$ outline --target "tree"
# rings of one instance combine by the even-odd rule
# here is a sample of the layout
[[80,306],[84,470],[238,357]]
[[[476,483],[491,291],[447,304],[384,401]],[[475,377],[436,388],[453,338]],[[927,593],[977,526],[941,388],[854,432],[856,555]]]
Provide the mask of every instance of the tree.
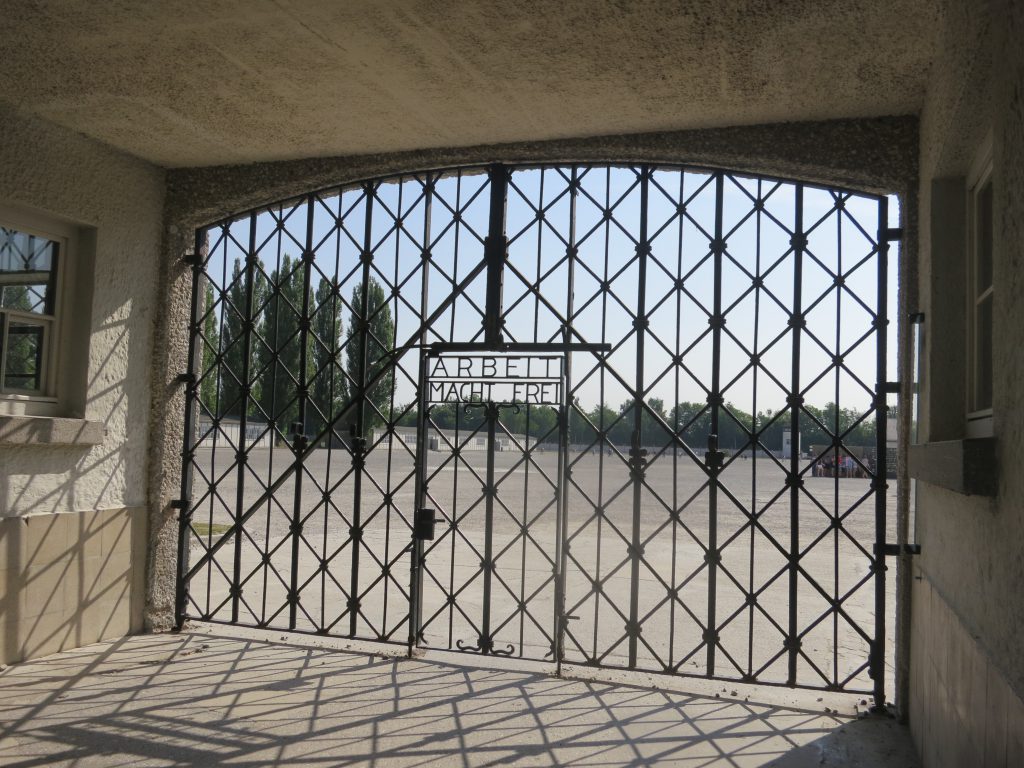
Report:
[[569,406],[569,443],[576,446],[585,445],[589,445],[595,441],[596,437],[596,433],[589,423],[587,417],[587,412],[582,408],[578,397],[573,397],[573,404]]
[[312,435],[319,434],[342,410],[348,402],[348,387],[341,364],[342,314],[343,303],[340,297],[339,286],[336,278],[330,281],[321,278],[315,294],[315,313],[312,320],[312,350],[314,375],[310,396],[310,404],[307,410],[307,432]]
[[199,395],[200,401],[208,413],[214,416],[222,415],[218,410],[218,380],[220,376],[220,371],[216,365],[220,347],[220,339],[218,314],[213,308],[215,300],[212,283],[207,279],[204,288],[204,299],[203,310],[205,314],[203,322],[202,337],[199,342],[202,346],[202,362],[199,374],[202,378]]
[[[394,345],[394,323],[384,290],[375,279],[370,278],[366,292],[366,305],[364,310],[362,283],[357,284],[352,293],[352,317],[346,331],[347,346],[346,353],[346,366],[353,383],[353,387],[360,387],[371,381],[383,370],[388,370],[379,380],[366,391],[364,402],[364,435],[389,416],[394,388],[394,373],[391,355]],[[353,389],[350,396],[355,397],[359,394]],[[350,423],[354,423],[354,413]]]
[[298,420],[299,391],[300,384],[307,382],[312,371],[311,334],[306,335],[306,370],[301,370],[302,350],[302,335],[300,331],[300,319],[303,303],[304,275],[301,260],[293,260],[286,254],[282,259],[280,270],[275,270],[270,277],[270,293],[263,310],[263,336],[265,343],[259,354],[260,367],[264,368],[261,378],[260,400],[262,407],[282,435],[290,435],[293,423]]
[[[644,401],[645,405],[641,410],[640,417],[640,443],[644,446],[657,446],[664,445],[670,437],[660,422],[666,422],[670,424],[668,416],[665,412],[664,403],[660,398],[650,398]],[[632,398],[622,404],[619,409],[622,418],[612,429],[612,442],[618,445],[631,445],[636,427],[636,403]]]
[[[246,277],[243,272],[240,262],[237,258],[234,263],[231,283],[225,293],[226,302],[223,311],[222,336],[223,362],[224,371],[221,377],[221,413],[238,418],[247,410],[251,413],[245,398],[245,342],[247,303]],[[249,338],[249,397],[251,402],[260,402],[260,380],[258,373],[260,343],[255,332]],[[252,331],[260,332],[259,313],[267,294],[267,282],[261,267],[253,270],[252,301],[253,322]]]
[[[599,438],[599,431],[607,430],[618,417],[617,413],[607,405],[596,405],[586,414],[586,419],[574,408],[575,418],[570,417],[570,441],[576,445],[589,446],[593,444],[598,448],[603,447]],[[613,437],[609,435],[606,442],[614,442]]]
[[706,448],[711,425],[711,408],[705,403],[684,401],[673,406],[670,412],[668,421],[671,427],[677,432],[681,431],[681,436],[684,442],[692,448]]
[[[6,388],[15,389],[33,390],[41,387],[41,356],[43,352],[43,340],[39,326],[24,324],[9,324],[6,337],[7,344],[5,369],[3,373],[3,383]],[[24,285],[7,285],[0,288],[0,308],[31,312],[33,304],[29,288]],[[0,337],[0,345],[5,340]]]
[[526,435],[547,442],[558,442],[560,438],[557,430],[558,414],[557,408],[545,405],[527,405],[523,403],[516,403],[518,409],[511,407],[501,408],[499,415],[499,420],[504,428],[513,435]]

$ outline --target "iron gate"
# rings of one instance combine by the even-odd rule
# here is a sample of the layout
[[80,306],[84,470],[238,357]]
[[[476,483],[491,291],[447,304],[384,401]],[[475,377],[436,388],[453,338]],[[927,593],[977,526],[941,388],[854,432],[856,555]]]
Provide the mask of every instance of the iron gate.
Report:
[[[716,170],[657,165],[517,167],[499,165],[375,179],[305,196],[224,220],[196,233],[179,549],[178,622],[187,618],[441,648],[740,681],[871,693],[884,702],[886,483],[890,462],[886,431],[887,285],[890,231],[886,198]],[[493,395],[492,366],[557,365],[558,399],[519,397],[519,374],[500,377],[512,394]],[[487,361],[445,380],[444,355]]]

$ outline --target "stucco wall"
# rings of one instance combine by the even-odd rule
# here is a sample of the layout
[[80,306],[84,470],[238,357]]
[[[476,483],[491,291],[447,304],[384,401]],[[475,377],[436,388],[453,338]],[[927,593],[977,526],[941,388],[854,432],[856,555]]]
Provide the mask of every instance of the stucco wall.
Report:
[[[21,116],[7,107],[0,107],[0,204],[26,208],[82,227],[79,253],[95,272],[80,274],[73,289],[83,288],[92,298],[75,318],[72,337],[63,341],[89,354],[79,390],[68,407],[77,415],[103,424],[106,433],[99,445],[0,444],[0,567],[5,599],[3,662],[63,647],[40,639],[39,631],[25,643],[25,626],[13,626],[15,602],[51,583],[61,595],[72,575],[81,575],[86,595],[103,581],[102,595],[109,598],[108,583],[124,581],[121,599],[103,602],[105,617],[83,610],[85,603],[74,595],[47,603],[47,625],[65,626],[59,633],[75,645],[122,633],[140,625],[139,582],[131,578],[144,560],[145,516],[137,514],[147,499],[148,408],[154,315],[161,309],[156,294],[164,192],[164,172],[69,131]],[[119,530],[117,541],[104,550],[100,530]],[[21,606],[40,615],[38,599]],[[73,537],[65,532],[80,529],[96,533]]]
[[[927,752],[929,765],[1024,765],[1024,711],[1018,704],[1024,689],[1024,603],[1019,592],[1024,583],[1024,473],[1019,469],[1024,450],[1024,406],[1021,383],[1024,372],[1024,297],[1024,91],[1024,5],[1003,1],[985,4],[957,0],[945,3],[941,44],[944,54],[937,59],[921,123],[921,309],[927,313],[928,346],[923,398],[922,440],[958,439],[965,437],[966,316],[964,295],[966,254],[963,234],[964,178],[989,129],[993,142],[995,333],[993,410],[999,480],[996,498],[968,497],[921,483],[917,493],[917,538],[922,547],[917,575],[922,582],[916,591],[929,596],[931,617],[949,614],[955,626],[943,631],[927,621],[917,623],[912,673],[913,728],[920,744],[927,745],[931,735],[945,737],[949,748]],[[985,745],[986,737],[963,714],[995,705],[986,698],[999,695],[997,683],[986,684],[986,675],[957,676],[956,665],[977,652],[1011,692],[1003,711],[1011,713],[1002,747]]]

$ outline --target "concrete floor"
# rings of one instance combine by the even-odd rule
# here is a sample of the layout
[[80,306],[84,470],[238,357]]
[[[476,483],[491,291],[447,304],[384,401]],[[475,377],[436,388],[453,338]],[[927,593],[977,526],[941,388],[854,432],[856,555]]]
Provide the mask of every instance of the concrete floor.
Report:
[[813,694],[761,689],[696,694],[651,687],[649,678],[633,677],[633,685],[611,680],[561,679],[522,669],[522,664],[471,666],[468,658],[411,659],[354,653],[276,634],[253,639],[233,630],[202,628],[180,634],[138,636],[96,645],[8,668],[0,674],[0,762],[5,766],[196,766],[200,765],[489,766],[801,766],[918,767],[908,733],[890,718],[821,711],[829,701]]

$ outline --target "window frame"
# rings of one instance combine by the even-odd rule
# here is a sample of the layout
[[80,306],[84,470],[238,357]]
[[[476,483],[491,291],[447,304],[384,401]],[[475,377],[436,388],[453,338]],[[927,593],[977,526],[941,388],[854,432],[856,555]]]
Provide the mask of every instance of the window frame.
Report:
[[[54,283],[53,315],[41,315],[1,309],[0,331],[5,332],[9,318],[24,316],[35,322],[43,321],[50,326],[44,337],[44,348],[42,358],[42,387],[40,391],[27,392],[0,388],[0,415],[47,416],[60,416],[61,371],[64,361],[64,341],[69,335],[68,287],[75,259],[78,233],[77,227],[36,213],[0,204],[0,225],[27,234],[46,238],[58,243],[57,273]],[[0,371],[6,367],[6,345],[0,349]]]
[[[994,433],[993,410],[989,391],[989,404],[981,409],[977,407],[981,370],[979,333],[981,329],[979,318],[980,309],[987,300],[994,309],[995,296],[994,253],[994,208],[992,204],[993,182],[993,164],[991,134],[983,143],[976,157],[967,180],[967,198],[966,321],[967,361],[966,402],[966,437],[971,438],[991,437]],[[986,287],[979,286],[982,246],[982,239],[988,237],[989,283]],[[980,221],[982,209],[981,201],[987,190],[989,196],[988,221],[984,224]],[[992,370],[986,371],[991,389],[995,362],[990,359]],[[994,321],[989,328],[990,337],[988,342],[991,347],[994,335]],[[987,226],[988,232],[982,230]]]

